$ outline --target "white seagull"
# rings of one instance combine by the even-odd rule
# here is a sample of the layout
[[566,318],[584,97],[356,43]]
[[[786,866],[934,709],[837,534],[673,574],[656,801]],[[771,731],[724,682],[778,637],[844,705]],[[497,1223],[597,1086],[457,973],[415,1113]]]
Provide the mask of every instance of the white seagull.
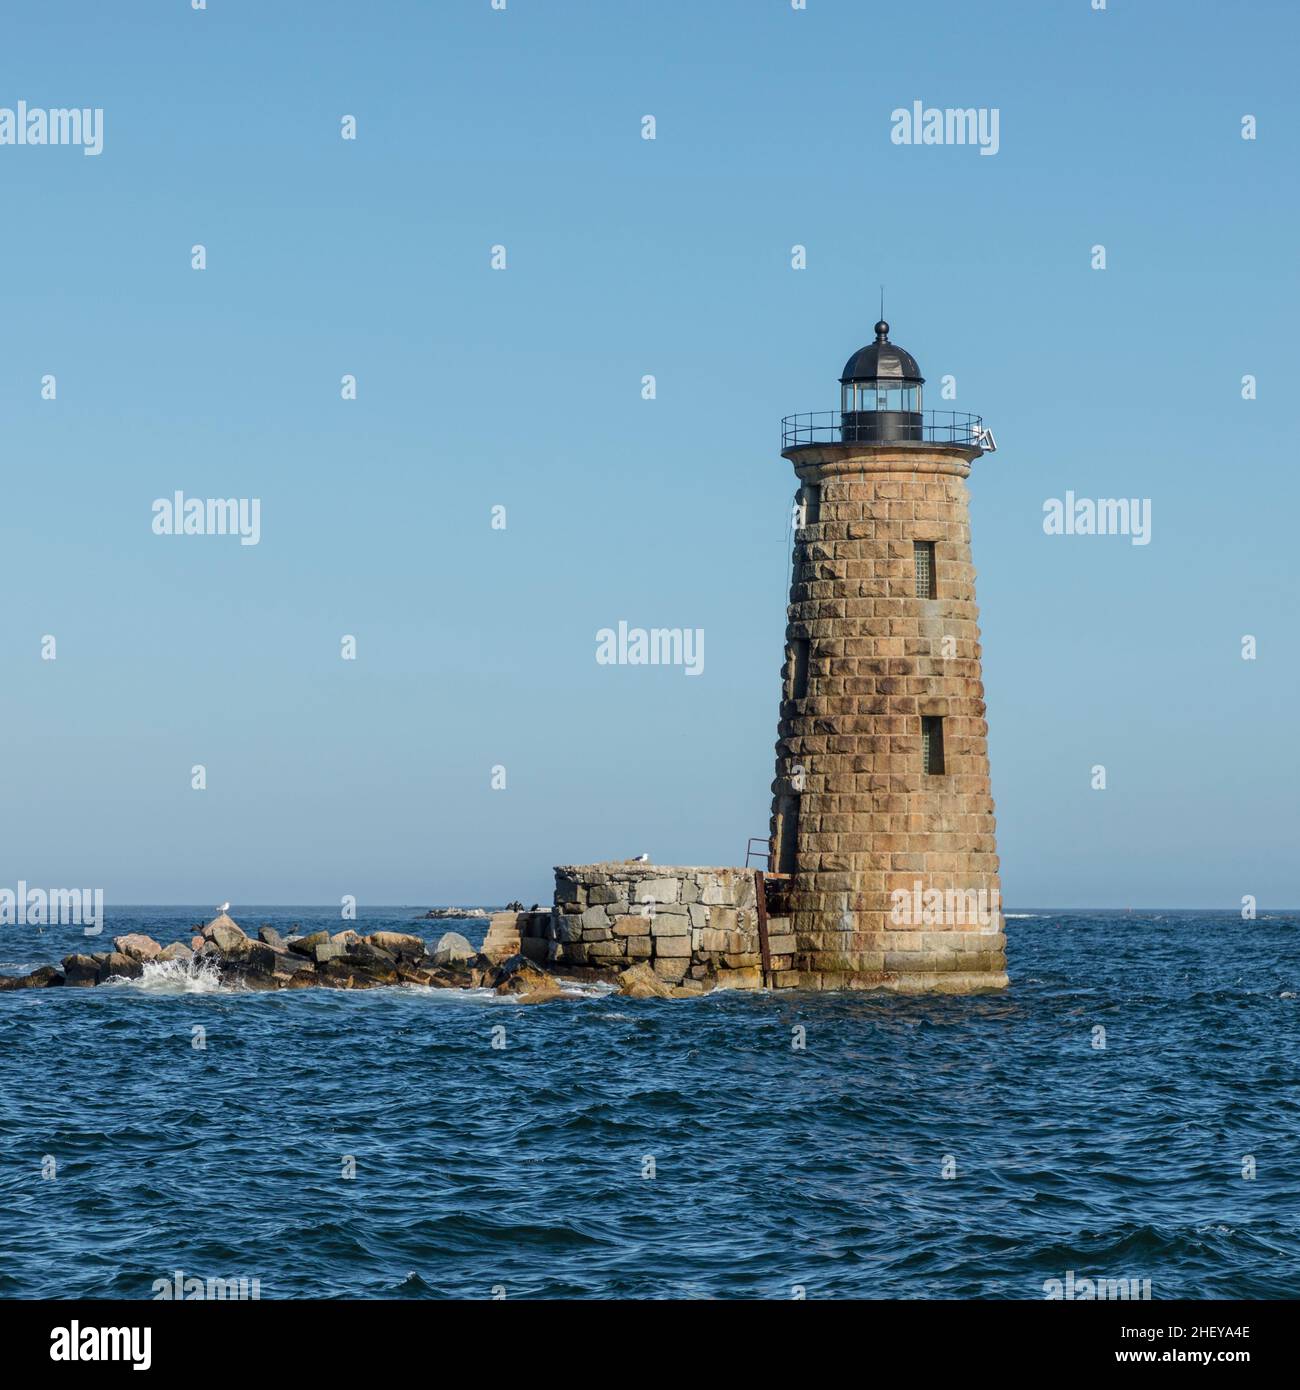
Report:
[[219,910],[222,914],[227,913],[231,905],[229,901],[222,903]]
[[650,855],[643,853],[634,857],[633,862],[639,862],[637,863],[649,862]]

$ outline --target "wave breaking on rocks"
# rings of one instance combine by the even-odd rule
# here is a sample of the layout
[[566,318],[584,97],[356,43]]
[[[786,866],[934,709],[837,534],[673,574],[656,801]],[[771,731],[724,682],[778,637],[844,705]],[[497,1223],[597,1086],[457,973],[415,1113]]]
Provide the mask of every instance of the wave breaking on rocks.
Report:
[[457,932],[447,932],[432,947],[416,934],[379,930],[363,936],[350,928],[333,934],[322,930],[300,936],[286,935],[265,924],[253,938],[224,911],[193,935],[189,945],[179,941],[166,946],[139,932],[114,937],[112,951],[69,954],[56,966],[44,965],[23,976],[0,976],[0,992],[38,988],[136,984],[153,993],[210,993],[232,989],[270,991],[307,988],[362,989],[399,985],[497,994],[527,1003],[591,996],[591,984],[623,985],[626,994],[637,981],[620,982],[615,972],[580,971],[583,981],[568,981],[519,953],[513,914],[499,914],[504,920],[489,928],[482,951]]

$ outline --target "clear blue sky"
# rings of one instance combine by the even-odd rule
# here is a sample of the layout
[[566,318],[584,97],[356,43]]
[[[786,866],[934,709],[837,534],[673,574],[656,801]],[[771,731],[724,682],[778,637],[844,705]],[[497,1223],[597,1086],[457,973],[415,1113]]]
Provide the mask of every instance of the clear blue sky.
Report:
[[[895,7],[844,0],[654,0],[440,0],[436,3],[86,3],[16,7],[0,50],[0,106],[103,106],[105,150],[0,147],[2,531],[0,883],[103,886],[111,902],[411,902],[546,899],[552,864],[648,852],[660,862],[733,863],[767,826],[783,636],[791,467],[778,456],[782,414],[833,407],[842,362],[870,336],[882,280],[895,338],[996,428],[1001,450],[975,465],[972,509],[1005,899],[1019,905],[1294,905],[1300,821],[1294,711],[1300,684],[1296,612],[1297,12],[1291,3],[920,3]],[[150,505],[175,492],[261,498],[262,543],[153,535]],[[595,630],[618,623],[705,629],[706,673],[596,665]],[[1043,535],[1043,501],[1065,494],[1151,498],[1153,543]],[[889,112],[913,103],[999,108],[1001,151],[892,145]],[[359,377],[359,400],[339,400],[343,373]],[[40,400],[42,374],[57,374],[58,401]],[[492,244],[507,246],[509,270],[489,269]],[[342,634],[357,635],[358,661],[340,660]],[[1258,375],[1259,400],[1240,399],[1243,374]],[[209,269],[190,270],[192,244],[207,245]]]

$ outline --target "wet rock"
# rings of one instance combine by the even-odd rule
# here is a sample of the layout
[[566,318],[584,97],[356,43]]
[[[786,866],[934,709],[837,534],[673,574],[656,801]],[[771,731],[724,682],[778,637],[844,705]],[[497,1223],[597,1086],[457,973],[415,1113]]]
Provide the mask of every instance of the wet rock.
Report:
[[258,940],[276,950],[287,950],[287,944],[283,935],[278,930],[264,923],[258,930]]
[[667,998],[672,997],[672,988],[645,962],[638,962],[622,972],[619,978],[619,994],[632,998],[648,998],[652,997]]
[[276,972],[279,959],[288,952],[278,952],[269,945],[259,941],[250,943],[247,949],[240,955],[248,972],[264,975],[270,975]]
[[327,961],[317,970],[317,981],[338,988],[369,988],[380,984],[397,983],[396,971],[391,972],[391,979],[386,979],[360,967],[341,956]]
[[424,957],[427,949],[424,941],[419,935],[387,931],[378,931],[370,934],[366,939],[370,944],[416,962]]
[[[437,987],[449,984],[447,973],[428,965],[421,965],[402,962],[398,964],[397,973],[399,983],[430,987]],[[463,979],[459,979],[455,982],[458,988],[464,985]]]
[[55,967],[47,965],[37,968],[25,976],[0,976],[0,991],[6,991],[55,986],[62,986],[65,982],[64,974]]
[[99,978],[99,964],[91,955],[77,953],[73,953],[63,959],[62,964],[66,984],[83,987],[96,985]]
[[238,974],[238,982],[244,989],[257,992],[275,991],[283,987],[278,979],[273,976],[252,971],[248,971]]
[[316,946],[329,941],[329,933],[324,931],[317,931],[288,942],[289,950],[304,956],[312,957]]
[[181,942],[175,942],[161,949],[157,959],[161,961],[188,961],[192,959],[195,953],[193,949]]
[[455,932],[447,932],[441,937],[431,954],[434,965],[453,966],[468,966],[477,958],[478,952],[463,935]]
[[299,956],[287,950],[281,952],[273,951],[273,969],[275,974],[287,976],[305,974],[309,976],[314,973],[316,966],[312,959]]
[[671,997],[677,999],[699,997],[711,991],[712,985],[698,979],[686,979],[670,989]]
[[368,976],[378,983],[395,984],[399,981],[398,966],[399,956],[360,938],[348,951],[345,960],[349,967]]
[[225,954],[237,954],[245,950],[250,943],[250,939],[236,923],[223,912],[204,928],[200,934],[206,940],[213,943]]
[[106,953],[96,953],[91,957],[98,965],[100,983],[114,977],[126,978],[139,978],[143,972],[143,964],[118,950]]
[[347,959],[363,965],[369,965],[385,969],[396,969],[398,962],[397,954],[366,940],[360,940],[347,951]]
[[144,961],[156,958],[161,954],[162,948],[158,942],[141,933],[132,933],[115,937],[113,943],[116,950],[136,960]]
[[491,975],[492,986],[498,994],[509,994],[537,1000],[552,998],[562,993],[557,981],[524,957],[520,955],[509,958],[494,970]]
[[192,936],[191,941],[191,947],[192,951],[197,953],[204,945],[204,938],[197,934]]
[[346,949],[343,945],[331,939],[326,935],[326,939],[316,941],[310,950],[310,957],[319,965],[342,958],[347,954]]

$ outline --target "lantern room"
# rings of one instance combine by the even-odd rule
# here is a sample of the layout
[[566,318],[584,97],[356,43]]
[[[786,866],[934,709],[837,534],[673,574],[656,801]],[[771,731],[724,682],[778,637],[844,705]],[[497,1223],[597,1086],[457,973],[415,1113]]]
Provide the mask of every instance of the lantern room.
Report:
[[858,351],[848,360],[841,378],[841,430],[843,443],[884,443],[900,441],[919,441],[923,438],[922,389],[924,381],[915,358],[908,351],[888,341],[889,324],[881,319],[875,326],[876,340]]

